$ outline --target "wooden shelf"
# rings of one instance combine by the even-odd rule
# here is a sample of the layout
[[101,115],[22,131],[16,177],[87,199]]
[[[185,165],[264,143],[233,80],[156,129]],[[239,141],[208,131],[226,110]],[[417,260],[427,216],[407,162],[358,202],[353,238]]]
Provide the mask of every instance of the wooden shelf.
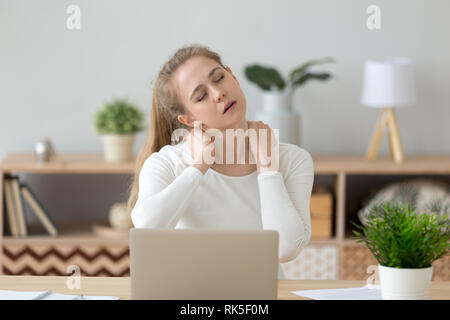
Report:
[[72,174],[132,174],[134,171],[134,161],[123,163],[110,163],[105,161],[103,154],[60,154],[52,161],[44,163],[39,163],[34,160],[34,156],[31,154],[7,154],[0,165],[0,170],[6,173],[16,172],[27,173],[38,173],[42,174],[47,173]]
[[25,244],[34,245],[32,244],[46,245],[51,244],[55,245],[62,244],[71,244],[69,245],[78,244],[106,245],[115,244],[128,245],[129,239],[128,234],[113,236],[105,236],[96,234],[93,230],[93,225],[62,225],[58,227],[59,235],[55,237],[50,236],[44,233],[44,232],[36,234],[33,227],[29,228],[31,235],[24,237],[17,237],[7,236],[3,237],[3,242],[5,245],[14,244]]
[[350,245],[355,246],[362,246],[365,244],[358,243],[356,242],[356,238],[346,238],[342,240],[340,240],[336,238],[331,238],[329,239],[311,239],[309,243],[309,245],[335,245],[339,246],[342,245],[346,246]]
[[[446,174],[450,173],[450,155],[436,156],[405,156],[405,163],[399,164],[395,163],[390,157],[380,157],[373,161],[368,161],[362,156],[334,156],[312,155],[314,166],[315,174],[329,174],[334,175],[343,172],[349,174]],[[35,173],[57,173],[66,174],[70,173],[77,174],[89,173],[98,174],[102,173],[109,174],[132,174],[134,171],[134,161],[118,164],[105,162],[104,158],[102,154],[59,154],[55,160],[47,163],[39,163],[35,162],[32,154],[16,154],[7,154],[0,165],[0,170],[6,173],[14,172]]]
[[[93,230],[94,225],[65,225],[58,228],[60,232],[58,236],[54,237],[48,235],[43,232],[37,233],[32,231],[31,235],[24,237],[3,236],[3,244],[65,244],[87,243],[94,244],[94,243],[101,244],[107,243],[108,244],[114,243],[119,244],[128,244],[129,241],[128,234],[109,236],[96,234]],[[335,238],[324,239],[316,238],[312,238],[309,243],[313,245],[339,244],[339,240]]]
[[328,245],[332,244],[336,245],[339,244],[339,240],[336,238],[323,239],[319,239],[311,238],[308,244],[311,245]]
[[[68,226],[56,237],[52,237],[44,234],[32,235],[25,237],[19,237],[3,236],[3,242],[5,245],[14,244],[76,244],[78,243],[83,244],[124,244],[126,245],[130,242],[128,236],[116,237],[101,236],[94,233],[89,226]],[[311,245],[331,245],[329,244],[339,245],[339,240],[332,238],[330,239],[311,239],[309,243]]]
[[349,174],[450,174],[450,155],[422,156],[405,156],[405,161],[400,164],[396,163],[389,157],[380,157],[372,161],[365,160],[363,156],[312,156],[316,173],[325,174],[336,174],[342,172]]
[[346,238],[342,241],[342,245],[349,246],[347,245],[358,246],[365,246],[363,245],[365,244],[356,242],[357,238]]

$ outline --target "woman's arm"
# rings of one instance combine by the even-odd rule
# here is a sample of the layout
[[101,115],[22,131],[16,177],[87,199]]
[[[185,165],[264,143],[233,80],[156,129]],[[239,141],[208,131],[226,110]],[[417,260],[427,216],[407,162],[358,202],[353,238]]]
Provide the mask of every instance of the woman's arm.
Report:
[[279,251],[280,262],[287,262],[296,258],[302,249],[306,246],[310,239],[311,235],[310,204],[310,199],[314,177],[313,162],[309,153],[305,150],[298,148],[294,148],[290,157],[289,165],[285,180],[280,172],[276,171],[263,172],[258,175],[258,182],[260,193],[261,209],[263,229],[273,229],[279,232],[280,240]]
[[133,223],[136,228],[174,228],[182,215],[188,206],[193,194],[201,181],[203,174],[199,169],[192,166],[188,167],[177,177],[175,175],[170,165],[166,160],[156,153],[153,153],[145,162],[141,170],[139,178],[139,193],[137,201],[132,211],[131,215]]

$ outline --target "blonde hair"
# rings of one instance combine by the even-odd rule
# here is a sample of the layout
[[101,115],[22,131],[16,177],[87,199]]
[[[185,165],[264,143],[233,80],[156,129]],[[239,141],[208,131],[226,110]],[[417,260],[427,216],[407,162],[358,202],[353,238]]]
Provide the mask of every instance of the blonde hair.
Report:
[[190,129],[187,126],[179,122],[177,117],[181,114],[185,114],[186,110],[180,102],[172,82],[172,77],[175,71],[184,63],[189,59],[196,56],[201,56],[212,59],[221,65],[225,69],[220,57],[216,52],[211,51],[208,47],[196,44],[178,49],[172,57],[164,64],[157,77],[154,83],[151,112],[150,117],[150,132],[145,142],[136,159],[135,165],[134,176],[130,185],[127,207],[129,215],[137,201],[139,190],[139,178],[140,172],[145,161],[152,153],[157,152],[166,145],[171,144],[172,134],[176,129],[181,128]]

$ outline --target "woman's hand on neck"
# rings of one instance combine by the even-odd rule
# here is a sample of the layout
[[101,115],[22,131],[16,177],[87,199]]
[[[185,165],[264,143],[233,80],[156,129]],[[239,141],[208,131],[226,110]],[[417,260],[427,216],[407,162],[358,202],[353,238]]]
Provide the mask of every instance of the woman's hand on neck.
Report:
[[[220,160],[212,166],[225,166],[246,165],[250,165],[250,153],[249,138],[245,134],[248,129],[248,123],[244,116],[241,122],[237,123],[235,126],[221,129],[217,129],[220,133],[222,137],[216,137],[215,141],[216,159]],[[228,159],[228,162],[226,156],[228,152],[230,158],[233,153],[234,155],[234,159]],[[231,130],[231,133],[227,139],[227,130]],[[239,140],[242,141],[238,144],[238,137],[240,137]],[[233,141],[228,141],[228,139],[233,138]],[[242,134],[245,135],[244,139],[242,138]],[[227,150],[233,148],[235,150]],[[239,162],[239,154],[241,159]],[[222,159],[222,162],[219,161]]]

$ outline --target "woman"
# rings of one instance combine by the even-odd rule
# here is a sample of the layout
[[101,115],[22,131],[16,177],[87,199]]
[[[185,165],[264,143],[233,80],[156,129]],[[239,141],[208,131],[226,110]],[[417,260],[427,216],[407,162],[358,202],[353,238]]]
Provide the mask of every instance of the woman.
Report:
[[[286,262],[294,259],[310,240],[311,229],[310,220],[310,199],[314,176],[312,158],[307,151],[295,145],[277,142],[274,138],[274,132],[266,123],[246,121],[246,98],[230,68],[224,66],[218,54],[203,46],[194,45],[179,49],[162,68],[154,84],[151,119],[151,132],[137,159],[136,169],[128,203],[133,223],[136,228],[193,228],[246,229],[270,229],[279,231],[279,262]],[[229,145],[231,140],[224,132],[231,130],[248,132],[254,128],[257,140],[245,138],[245,143]],[[245,161],[236,162],[236,156],[231,157],[233,161],[216,161],[219,157],[224,160],[230,152],[245,157]],[[181,141],[173,144],[175,133],[181,131],[188,132]],[[262,152],[255,141],[265,141],[269,146],[268,152]],[[208,136],[210,129],[219,134]],[[201,129],[200,139],[195,133]],[[283,277],[280,267],[279,278]],[[268,135],[260,134],[265,130]]]

